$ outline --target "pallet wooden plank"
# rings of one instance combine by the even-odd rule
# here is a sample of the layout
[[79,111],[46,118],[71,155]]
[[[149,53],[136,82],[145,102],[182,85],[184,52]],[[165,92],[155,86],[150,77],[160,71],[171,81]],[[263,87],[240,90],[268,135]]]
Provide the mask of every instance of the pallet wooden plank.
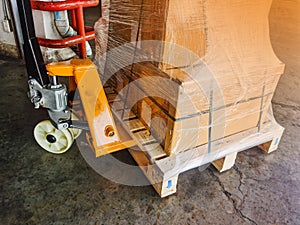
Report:
[[138,119],[133,119],[128,121],[129,123],[130,131],[133,132],[144,130],[146,129],[143,123]]
[[133,134],[142,145],[146,145],[150,143],[157,142],[157,141],[151,134],[150,136],[148,131],[138,131],[140,132],[133,133]]
[[166,157],[168,156],[163,149],[159,143],[152,143],[154,144],[145,145],[144,148],[147,153],[154,163],[156,161],[154,160],[162,159],[160,158]]

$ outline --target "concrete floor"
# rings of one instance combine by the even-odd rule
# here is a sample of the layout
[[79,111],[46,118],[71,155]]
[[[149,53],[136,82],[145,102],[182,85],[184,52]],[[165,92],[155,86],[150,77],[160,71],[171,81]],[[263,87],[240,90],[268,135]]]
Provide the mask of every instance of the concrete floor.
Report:
[[[1,96],[0,123],[1,127],[0,176],[0,224],[165,224],[295,224],[300,224],[300,160],[300,142],[299,138],[300,126],[300,107],[277,103],[274,107],[275,116],[280,124],[286,128],[279,150],[270,155],[265,154],[257,148],[239,154],[235,167],[226,173],[220,174],[211,166],[201,173],[198,169],[191,170],[179,176],[178,194],[161,200],[151,186],[135,187],[120,185],[105,179],[90,168],[81,155],[77,146],[73,145],[72,149],[63,155],[52,155],[42,150],[33,139],[32,131],[36,123],[46,118],[46,113],[42,111],[35,111],[26,96],[27,89],[25,67],[21,60],[2,58],[0,62],[0,90]],[[123,157],[130,159],[127,153],[123,151]]]

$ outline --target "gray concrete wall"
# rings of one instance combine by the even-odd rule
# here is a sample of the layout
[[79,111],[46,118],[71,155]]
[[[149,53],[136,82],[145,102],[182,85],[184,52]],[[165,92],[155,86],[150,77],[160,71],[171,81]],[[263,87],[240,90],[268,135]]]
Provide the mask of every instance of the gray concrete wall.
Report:
[[15,38],[13,32],[8,33],[4,31],[3,25],[2,22],[4,18],[3,5],[2,1],[0,1],[0,19],[1,23],[0,28],[0,53],[6,55],[18,56],[18,51],[16,45]]
[[270,14],[270,31],[271,39],[273,46],[275,52],[279,59],[286,64],[286,70],[281,79],[278,85],[275,96],[273,100],[275,104],[283,104],[293,106],[300,106],[300,0],[273,0],[273,3]]

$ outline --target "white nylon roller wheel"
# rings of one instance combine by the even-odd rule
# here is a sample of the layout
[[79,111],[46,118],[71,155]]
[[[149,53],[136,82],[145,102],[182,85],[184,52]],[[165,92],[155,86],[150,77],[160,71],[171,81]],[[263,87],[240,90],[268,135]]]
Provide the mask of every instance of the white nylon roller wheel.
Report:
[[[70,131],[72,131],[74,138],[75,139],[76,139],[81,135],[82,131],[81,129],[73,128],[69,128]],[[73,111],[71,114],[71,119],[74,120],[79,120],[79,119],[74,113]]]
[[69,149],[72,145],[74,141],[73,133],[69,130],[67,129],[61,130],[57,130],[48,119],[37,124],[34,130],[34,137],[37,143],[44,149],[49,152],[56,154],[60,154],[64,153],[69,150]]

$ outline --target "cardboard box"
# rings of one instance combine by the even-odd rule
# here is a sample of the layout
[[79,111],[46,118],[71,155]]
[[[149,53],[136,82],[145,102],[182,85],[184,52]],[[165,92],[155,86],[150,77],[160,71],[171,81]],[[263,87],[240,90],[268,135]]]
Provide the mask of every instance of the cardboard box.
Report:
[[[101,33],[108,33],[107,46],[101,49],[112,50],[117,47],[130,42],[141,41],[128,46],[119,54],[107,55],[104,74],[109,77],[112,71],[120,71],[110,80],[115,83],[116,91],[120,92],[123,87],[129,88],[128,94],[123,95],[129,108],[146,124],[151,132],[161,144],[168,154],[173,154],[258,126],[263,122],[279,79],[284,70],[284,64],[275,56],[270,42],[268,16],[272,0],[226,0],[222,1],[212,0],[196,0],[185,2],[177,0],[169,1],[150,0],[140,1],[135,0],[119,1],[104,1],[104,17],[107,21],[106,32],[98,32],[100,41],[104,38]],[[126,84],[119,85],[126,76]],[[132,66],[127,64],[132,61]],[[127,83],[131,84],[125,87]]]

